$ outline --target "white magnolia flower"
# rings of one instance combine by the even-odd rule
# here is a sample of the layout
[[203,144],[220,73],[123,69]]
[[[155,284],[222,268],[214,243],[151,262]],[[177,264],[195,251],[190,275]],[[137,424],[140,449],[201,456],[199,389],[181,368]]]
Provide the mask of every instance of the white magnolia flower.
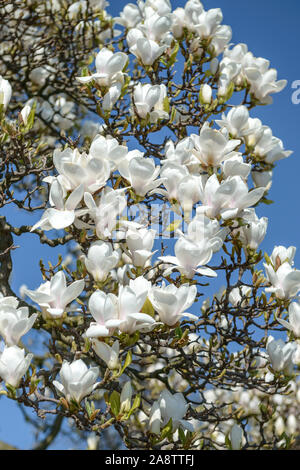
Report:
[[207,84],[205,84],[201,86],[200,93],[200,102],[204,104],[210,104],[212,100],[212,88]]
[[121,332],[132,334],[136,331],[150,331],[157,324],[153,318],[150,315],[140,312],[146,300],[148,293],[146,290],[141,290],[139,285],[136,290],[132,284],[128,286],[119,286],[118,305],[118,327]]
[[211,247],[205,243],[201,246],[193,241],[182,237],[175,243],[174,252],[175,250],[175,256],[164,256],[157,258],[164,263],[174,265],[167,269],[164,274],[166,276],[170,274],[174,270],[179,270],[182,275],[189,279],[193,278],[195,274],[199,274],[212,277],[216,277],[217,275],[213,270],[204,266],[210,261],[213,252]]
[[131,381],[127,381],[122,388],[121,394],[120,397],[120,413],[127,413],[131,410],[132,391]]
[[22,119],[23,124],[26,126],[28,121],[28,118],[31,112],[32,107],[28,104],[21,109],[20,115]]
[[[103,238],[111,237],[112,231],[115,230],[118,220],[118,218],[125,208],[126,208],[127,204],[123,189],[119,190],[114,190],[107,185],[101,193],[100,199],[97,205],[90,193],[85,193],[83,198],[88,209],[87,211],[95,223],[96,233],[99,238]],[[92,228],[92,225],[85,224],[85,228]]]
[[222,165],[222,170],[225,177],[226,178],[233,176],[239,176],[245,180],[247,180],[251,170],[251,164],[248,164],[244,162],[243,157],[239,155],[236,155],[224,161]]
[[270,259],[275,269],[285,262],[288,262],[292,267],[294,264],[294,259],[296,251],[296,247],[292,246],[288,248],[287,248],[283,246],[275,246],[272,253],[270,257]]
[[283,90],[287,84],[286,80],[277,81],[277,73],[276,69],[269,69],[270,61],[259,58],[255,58],[249,51],[243,61],[243,70],[248,82],[250,83],[250,92],[262,103],[269,104],[273,101],[269,94],[277,93]]
[[172,394],[167,390],[163,390],[158,400],[159,405],[161,413],[162,423],[163,428],[169,421],[172,417],[173,428],[173,432],[180,427],[189,431],[193,432],[194,428],[191,422],[187,420],[183,419],[186,414],[188,409],[188,405],[182,393],[178,393]]
[[107,294],[97,289],[90,297],[88,306],[91,314],[95,321],[96,322],[91,322],[90,326],[86,332],[86,336],[90,338],[105,337],[111,336],[115,328],[119,325],[118,318],[117,301],[117,297],[112,293]]
[[261,187],[265,188],[265,191],[269,191],[272,185],[272,180],[273,172],[271,171],[265,171],[261,172],[257,171],[251,171],[251,174],[254,185],[256,188]]
[[87,270],[93,277],[96,282],[101,282],[105,280],[108,276],[111,270],[116,267],[119,261],[120,256],[118,252],[114,251],[111,244],[100,240],[101,241],[94,242],[90,247],[88,251],[88,255],[83,257],[85,265]]
[[159,315],[161,321],[169,326],[173,326],[179,321],[181,317],[186,316],[197,321],[197,317],[186,312],[185,310],[189,308],[195,301],[197,290],[196,286],[189,286],[188,284],[184,284],[178,288],[172,284],[166,286],[164,282],[161,287],[153,287],[149,294],[149,299],[155,309]]
[[154,401],[150,411],[149,420],[149,431],[153,434],[155,434],[159,435],[161,430],[161,424],[162,420],[160,407],[158,401]]
[[295,337],[299,338],[300,336],[300,306],[298,302],[292,302],[289,306],[288,310],[289,314],[289,322],[279,318],[277,318],[279,323],[289,330],[292,331],[295,336]]
[[233,138],[241,138],[248,134],[253,132],[251,128],[249,128],[249,112],[246,106],[236,106],[231,109],[228,113],[226,117],[224,113],[222,115],[222,120],[216,120],[216,122],[221,128],[225,127]]
[[153,10],[153,8],[147,8],[147,6],[144,10],[144,22],[139,25],[138,27],[143,34],[148,40],[152,40],[158,43],[163,43],[168,44],[171,39],[170,31],[172,23],[171,18],[169,14],[161,15]]
[[157,122],[158,119],[169,119],[169,113],[165,110],[164,103],[165,99],[167,96],[166,88],[164,84],[160,85],[156,85],[144,84],[139,83],[134,89],[133,97],[134,101],[134,105],[136,112],[141,119],[146,119],[149,114],[150,118],[150,122],[153,123]]
[[[95,156],[96,151],[92,146],[89,154],[83,153],[82,154],[76,149],[72,151],[69,147],[62,152],[59,150],[55,150],[53,157],[54,164],[59,174],[58,179],[63,187],[67,190],[72,190],[83,184],[84,191],[93,193],[104,187],[110,175],[110,165],[105,156],[108,154],[103,152],[100,158],[96,155]],[[110,148],[114,145],[115,148],[114,142],[111,142]],[[127,149],[124,146],[124,155]],[[48,177],[45,181],[49,181]]]
[[161,189],[155,190],[155,193],[160,194],[164,196],[171,201],[179,199],[179,185],[185,178],[190,176],[188,171],[186,167],[181,164],[180,162],[172,161],[167,160],[164,164],[161,170],[161,176],[163,181],[163,185],[164,185],[166,189]]
[[50,203],[55,207],[47,208],[41,218],[30,230],[33,231],[40,226],[44,230],[49,230],[54,229],[58,230],[63,229],[71,225],[75,220],[76,215],[80,215],[80,211],[75,211],[82,199],[84,194],[84,189],[83,185],[80,185],[70,193],[69,197],[65,201],[65,192],[58,179],[54,179],[51,185],[50,192]]
[[0,355],[0,377],[7,383],[14,387],[18,387],[19,384],[22,378],[27,371],[29,367],[31,361],[33,357],[33,354],[28,354],[25,358],[25,350],[15,345],[10,347],[6,347]]
[[166,45],[160,46],[154,41],[150,39],[145,38],[142,32],[136,29],[129,32],[130,38],[128,41],[132,44],[129,50],[134,55],[145,65],[152,65],[165,51],[167,47]]
[[297,349],[297,342],[292,342],[284,343],[282,339],[275,340],[273,336],[269,336],[267,344],[267,350],[273,369],[278,372],[282,372],[287,375],[292,375],[294,366],[293,357]]
[[220,214],[224,220],[225,220],[237,217],[241,212],[241,211],[254,205],[261,199],[264,193],[264,188],[257,188],[250,192],[247,185],[240,176],[229,177],[220,184],[217,177],[214,173],[206,182],[203,186],[201,198],[203,205],[201,209],[208,217],[213,218]]
[[34,314],[29,317],[29,312],[28,307],[22,307],[18,308],[18,300],[12,297],[0,297],[0,334],[3,338],[7,346],[11,346],[16,345],[19,343],[21,337],[27,333],[32,327],[38,315],[39,314]]
[[[189,165],[189,163],[194,163],[199,161],[195,157],[191,152],[194,146],[193,142],[191,137],[187,137],[178,142],[176,146],[174,144],[171,140],[168,140],[165,146],[165,154],[167,161],[181,165]],[[163,161],[164,165],[167,164]]]
[[248,51],[247,44],[238,44],[231,49],[227,48],[224,53],[224,57],[226,61],[229,61],[240,66],[240,72],[235,77],[235,83],[238,85],[242,85],[245,79],[246,79],[250,86],[250,91],[258,101],[264,104],[268,104],[272,103],[271,94],[280,92],[286,85],[286,80],[277,81],[277,70],[269,68],[270,62],[266,59],[254,57],[252,53]]
[[12,93],[12,89],[10,84],[8,80],[4,79],[0,74],[0,104],[3,104],[4,108],[4,110],[6,109],[10,101]]
[[[68,13],[69,17],[74,18],[76,18],[78,14],[83,14],[87,11],[88,6],[94,8],[92,9],[96,11],[103,10],[108,4],[109,3],[105,0],[89,0],[89,2],[86,1],[88,0],[78,0],[78,1],[71,4],[68,9]],[[59,7],[60,9],[60,4]]]
[[128,155],[128,148],[123,145],[119,145],[117,140],[108,136],[96,135],[91,144],[89,152],[90,157],[108,161],[110,166],[111,171],[115,170],[120,162]]
[[60,318],[65,311],[71,311],[70,307],[66,309],[67,306],[80,295],[84,288],[84,280],[75,281],[68,286],[66,284],[66,278],[63,271],[59,271],[52,277],[51,281],[48,281],[40,285],[38,289],[34,290],[30,290],[26,289],[26,295],[41,307],[42,313],[44,317],[56,318]]
[[200,163],[205,167],[210,166],[217,167],[225,160],[233,156],[234,156],[233,150],[240,144],[240,140],[229,140],[227,136],[222,133],[221,131],[210,128],[207,124],[201,128],[200,135],[192,134],[191,139],[193,140],[195,149],[193,150],[193,154],[197,157]]
[[130,184],[135,191],[138,196],[145,196],[148,192],[152,190],[161,184],[161,179],[157,179],[160,170],[160,166],[155,166],[154,160],[150,158],[145,158],[141,155],[135,156],[137,152],[131,152],[128,154],[128,158],[124,159],[118,166],[118,169],[122,177],[126,179]]
[[177,230],[179,234],[187,239],[192,241],[201,247],[206,246],[206,248],[211,250],[211,253],[214,253],[220,250],[224,242],[225,238],[229,231],[227,228],[220,228],[219,222],[216,220],[212,220],[207,217],[197,208],[196,211],[196,215],[188,225],[186,233],[184,234]]
[[119,341],[117,340],[114,342],[112,346],[110,346],[106,343],[105,342],[94,339],[92,341],[92,346],[94,350],[98,357],[100,357],[106,364],[109,369],[114,370],[114,369],[118,369],[120,363],[119,358]]
[[250,296],[251,296],[252,288],[247,286],[241,286],[232,289],[229,295],[229,302],[235,307],[242,307],[246,306],[249,302]]
[[239,237],[243,244],[244,248],[249,248],[253,250],[257,249],[264,239],[266,234],[268,224],[268,220],[266,217],[258,218],[255,212],[255,209],[246,209],[243,216],[243,220],[246,224],[237,230]]
[[106,48],[102,48],[96,57],[95,63],[97,72],[91,75],[83,77],[77,77],[77,80],[81,83],[85,84],[95,80],[99,85],[104,87],[108,87],[112,85],[116,82],[123,82],[123,74],[122,72],[127,62],[128,58],[126,54],[121,52],[114,53]]
[[253,153],[265,162],[271,164],[279,160],[289,157],[293,152],[291,151],[285,151],[283,145],[282,141],[273,135],[272,130],[267,126],[262,126],[262,132],[258,141],[257,141],[253,151]]
[[130,28],[134,28],[136,25],[142,21],[142,18],[140,10],[138,6],[132,3],[127,3],[120,14],[120,17],[113,18],[115,22],[124,26],[128,29]]
[[134,266],[141,267],[145,267],[149,262],[154,252],[150,251],[152,250],[156,234],[155,230],[143,228],[136,229],[132,227],[127,230],[126,235],[126,242],[128,249],[128,254],[130,257]]
[[300,289],[300,271],[292,268],[289,262],[285,262],[280,265],[276,271],[274,269],[271,265],[264,264],[265,269],[267,278],[271,285],[271,287],[265,288],[266,292],[274,293],[275,296],[280,299],[288,299],[292,298],[296,296]]
[[94,367],[88,368],[86,364],[80,359],[74,361],[71,363],[64,361],[60,371],[60,377],[61,383],[54,379],[53,383],[60,394],[64,395],[67,401],[75,400],[79,404],[82,399],[94,391],[98,384],[96,381],[99,375],[99,367]]

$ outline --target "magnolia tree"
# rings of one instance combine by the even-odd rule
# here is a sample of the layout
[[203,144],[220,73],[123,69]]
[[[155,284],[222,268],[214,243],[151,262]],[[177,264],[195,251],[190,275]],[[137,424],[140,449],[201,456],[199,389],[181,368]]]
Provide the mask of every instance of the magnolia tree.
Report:
[[[300,271],[293,266],[295,247],[275,246],[273,252],[265,255],[260,247],[267,230],[268,218],[256,216],[256,206],[266,204],[276,162],[290,155],[279,138],[255,116],[255,106],[272,104],[272,96],[286,86],[266,59],[254,57],[245,44],[231,44],[232,28],[223,24],[221,9],[206,10],[199,0],[188,0],[182,7],[173,9],[169,0],[145,0],[127,4],[117,18],[111,16],[105,0],[0,1],[1,40],[0,67],[1,169],[0,202],[7,215],[0,218],[0,333],[3,341],[0,356],[1,394],[16,402],[37,431],[37,449],[46,449],[61,431],[79,442],[87,439],[87,448],[172,449],[273,449],[294,447],[300,428],[295,415],[299,411],[300,391],[298,379],[300,324]],[[17,294],[11,287],[14,243],[22,244],[23,233],[61,252],[55,264],[40,260],[41,285],[32,285],[23,268],[24,285]],[[30,219],[23,226],[9,213],[14,205],[22,211],[22,220]],[[28,271],[39,261],[33,255]]]

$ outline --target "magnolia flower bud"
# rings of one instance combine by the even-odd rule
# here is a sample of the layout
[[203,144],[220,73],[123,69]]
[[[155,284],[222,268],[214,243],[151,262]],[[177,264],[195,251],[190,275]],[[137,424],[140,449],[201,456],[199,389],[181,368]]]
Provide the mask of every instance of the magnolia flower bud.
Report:
[[105,362],[108,368],[112,370],[117,369],[118,369],[120,363],[119,362],[119,341],[117,340],[113,343],[112,347],[102,341],[99,341],[94,339],[92,342],[92,346],[97,355]]
[[4,107],[4,111],[6,109],[10,101],[12,93],[12,89],[10,84],[7,79],[6,81],[0,74],[0,106],[2,103]]
[[151,433],[159,435],[161,430],[161,412],[159,404],[156,400],[152,405],[149,418],[149,429]]
[[4,339],[7,346],[11,346],[16,345],[19,343],[21,337],[29,331],[32,327],[38,315],[34,314],[29,317],[29,312],[28,307],[21,307],[17,310],[18,302],[16,298],[10,297],[0,297],[0,334]]
[[127,381],[123,387],[121,392],[120,399],[120,413],[124,413],[125,414],[129,412],[131,408],[132,391],[131,382],[129,381]]
[[205,84],[201,86],[200,94],[199,96],[201,104],[210,104],[212,99],[212,88],[207,84]]
[[25,105],[25,107],[21,110],[20,114],[24,125],[26,126],[28,121],[28,118],[30,114],[31,110],[31,106],[29,105]]

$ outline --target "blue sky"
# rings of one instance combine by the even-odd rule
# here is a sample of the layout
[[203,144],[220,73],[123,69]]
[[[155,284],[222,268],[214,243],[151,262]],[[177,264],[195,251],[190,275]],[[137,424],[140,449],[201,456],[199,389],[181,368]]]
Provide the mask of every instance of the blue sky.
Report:
[[[300,10],[300,3],[293,0],[246,0],[207,0],[202,2],[206,9],[220,7],[224,16],[224,24],[229,24],[233,31],[232,43],[245,42],[254,55],[267,58],[278,71],[278,79],[286,78],[288,82],[286,89],[279,94],[274,95],[274,102],[271,106],[255,108],[252,112],[252,117],[258,117],[273,129],[273,134],[283,140],[285,148],[294,151],[293,156],[279,162],[274,172],[273,185],[268,197],[276,202],[270,206],[263,205],[257,210],[258,214],[269,218],[268,232],[262,247],[264,251],[271,253],[274,245],[298,246],[300,239],[300,183],[299,179],[300,171],[300,105],[292,104],[292,83],[300,78],[299,52],[300,38],[299,22]],[[42,282],[38,265],[40,258],[55,261],[58,252],[44,246],[40,248],[35,235],[27,235],[15,240],[15,244],[21,246],[13,254],[15,269],[11,283],[17,292],[21,284],[25,283],[31,288],[35,288]],[[0,439],[24,449],[29,448],[33,441],[20,412],[12,401],[0,397]],[[12,222],[21,225],[24,221],[22,214],[11,207],[4,212]],[[112,1],[108,11],[116,17],[127,1]],[[300,268],[300,247],[295,258],[295,267]],[[172,0],[173,8],[184,5],[186,1]],[[65,444],[58,441],[51,448],[62,448]],[[30,220],[26,219],[26,223],[34,223],[37,219],[36,213]]]

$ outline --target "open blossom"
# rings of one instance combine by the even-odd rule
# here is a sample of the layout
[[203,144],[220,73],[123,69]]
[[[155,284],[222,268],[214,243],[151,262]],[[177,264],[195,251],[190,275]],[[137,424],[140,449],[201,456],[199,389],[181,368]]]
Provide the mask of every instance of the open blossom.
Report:
[[116,23],[120,24],[126,27],[127,28],[133,28],[139,23],[142,21],[142,17],[140,13],[140,10],[138,6],[132,3],[128,4],[127,3],[120,14],[120,16],[114,19]]
[[128,249],[128,255],[130,256],[133,265],[139,267],[143,267],[148,264],[154,252],[150,251],[152,250],[156,234],[156,231],[151,229],[141,228],[136,229],[132,227],[127,230],[126,235],[126,242]]
[[[193,141],[190,137],[186,137],[178,142],[175,147],[175,144],[169,139],[165,145],[165,154],[167,162],[182,165],[189,165],[189,163],[195,162],[199,163],[195,156],[191,152],[194,146]],[[162,162],[166,165],[165,161]]]
[[195,217],[191,221],[188,225],[185,235],[178,230],[177,232],[187,239],[192,241],[201,247],[205,245],[207,249],[210,249],[212,254],[220,250],[224,242],[225,238],[229,231],[227,228],[220,228],[219,222],[216,220],[212,220],[207,217],[197,208]]
[[[118,218],[128,204],[124,195],[124,189],[119,190],[115,190],[108,186],[107,185],[101,193],[100,199],[97,204],[90,193],[84,193],[84,200],[87,207],[87,212],[93,220],[95,224],[96,233],[99,238],[106,238],[111,236],[113,230],[115,230],[118,220]],[[88,224],[82,224],[83,227],[88,228],[93,228],[93,226]]]
[[145,38],[142,32],[137,29],[133,29],[135,30],[130,30],[127,36],[127,40],[130,45],[130,52],[138,58],[145,65],[152,65],[165,51],[167,47],[166,45],[159,46],[156,42],[150,39]]
[[213,218],[220,214],[224,220],[225,220],[237,217],[241,212],[241,211],[254,205],[261,199],[264,193],[264,188],[257,188],[250,192],[247,185],[240,176],[229,177],[220,184],[217,177],[214,173],[206,182],[203,186],[201,198],[202,203],[201,210],[209,217]]
[[12,93],[12,89],[10,84],[8,80],[4,79],[0,74],[0,105],[1,103],[4,107],[4,111],[6,109],[10,101]]
[[161,15],[154,11],[152,7],[148,8],[146,7],[144,10],[144,21],[138,27],[139,29],[148,40],[156,41],[157,43],[168,44],[170,43],[172,37],[170,34],[170,30],[172,22],[169,14]]
[[111,244],[100,240],[101,241],[94,242],[89,248],[87,257],[84,257],[84,262],[87,270],[93,277],[96,282],[101,282],[105,280],[112,269],[115,268],[119,261],[119,254],[117,251],[113,251]]
[[83,84],[88,83],[94,80],[101,86],[106,87],[110,86],[117,81],[123,83],[123,75],[122,71],[127,63],[128,58],[126,54],[121,52],[114,53],[106,48],[102,48],[96,57],[95,63],[97,72],[91,75],[83,77],[77,77],[77,80]]
[[193,241],[182,237],[175,243],[174,252],[175,250],[175,256],[163,256],[158,258],[164,263],[172,265],[164,271],[165,276],[169,275],[173,270],[178,270],[184,276],[189,279],[193,278],[195,274],[199,274],[212,277],[216,277],[217,275],[213,270],[204,266],[210,261],[213,252],[211,247],[207,244],[203,242],[202,246]]
[[210,128],[208,125],[204,124],[200,131],[200,135],[192,134],[191,137],[194,143],[194,148],[193,153],[204,167],[210,166],[215,167],[219,166],[223,161],[234,155],[232,151],[240,144],[240,140],[229,140],[227,136],[222,133],[221,131]]
[[278,318],[277,317],[278,322],[284,326],[284,327],[293,332],[294,336],[298,338],[300,337],[300,304],[297,302],[292,302],[289,306],[288,310],[289,316],[289,323],[285,320]]
[[150,122],[153,123],[157,122],[158,119],[168,119],[169,114],[164,108],[164,101],[167,96],[166,88],[164,84],[160,85],[156,85],[144,84],[139,83],[134,89],[133,97],[135,109],[139,117],[145,120],[149,114],[150,118]]
[[149,299],[155,309],[159,315],[161,321],[169,326],[173,326],[179,321],[181,317],[186,316],[195,320],[198,318],[194,315],[192,315],[185,311],[187,309],[194,303],[197,292],[196,286],[190,286],[186,283],[178,288],[172,284],[166,286],[164,282],[161,287],[153,287],[149,294]]
[[262,171],[264,172],[257,171],[253,171],[252,169],[251,173],[252,179],[255,187],[261,187],[265,188],[265,191],[269,191],[272,185],[272,180],[273,172],[271,171]]
[[268,220],[266,217],[258,218],[255,212],[255,209],[245,209],[243,216],[243,221],[245,224],[236,231],[242,243],[245,248],[249,248],[253,250],[257,249],[264,239],[266,234],[268,224]]
[[38,315],[33,313],[29,318],[29,312],[28,307],[22,307],[18,308],[18,300],[13,297],[4,297],[0,296],[0,334],[3,338],[7,346],[12,346],[18,344],[22,336],[26,334],[32,327]]
[[284,343],[282,339],[275,340],[273,336],[269,336],[267,344],[267,350],[273,369],[278,372],[282,372],[287,375],[291,375],[293,373],[294,359],[293,361],[297,348],[297,342],[292,342]]
[[291,266],[288,262],[285,262],[280,265],[276,271],[274,269],[271,265],[265,264],[264,265],[266,271],[266,275],[272,287],[265,288],[266,292],[270,292],[274,294],[277,298],[282,299],[289,299],[295,297],[300,290],[300,271],[293,268]]
[[280,92],[287,84],[287,80],[281,80],[277,81],[277,70],[269,68],[270,64],[268,60],[261,58],[257,58],[250,52],[249,52],[246,44],[237,44],[232,49],[227,48],[224,53],[225,60],[230,61],[233,63],[240,65],[240,72],[235,77],[235,83],[240,86],[246,78],[250,86],[250,91],[258,101],[264,104],[268,104],[272,103],[272,99],[271,94]]
[[[107,154],[103,153],[102,158],[94,155],[94,153],[87,154],[85,153],[81,153],[76,149],[72,151],[69,147],[62,152],[59,150],[55,150],[53,157],[54,164],[59,174],[58,179],[62,186],[67,190],[72,190],[77,188],[78,186],[83,185],[85,191],[93,193],[102,188],[106,183],[110,175],[110,166],[108,161],[103,157]],[[127,154],[126,149],[124,146],[124,153]],[[45,181],[49,181],[48,177]]]
[[117,340],[114,342],[112,346],[110,346],[106,343],[102,341],[96,340],[98,339],[93,339],[92,342],[92,346],[94,350],[98,357],[100,357],[106,364],[109,369],[113,370],[118,368],[120,364],[119,357],[119,341]]
[[141,155],[135,156],[135,153],[131,153],[128,158],[123,160],[118,167],[120,174],[129,182],[131,186],[135,191],[138,196],[144,196],[151,190],[152,190],[161,184],[161,180],[157,178],[159,174],[160,170],[160,166],[155,166],[154,160],[150,158],[145,158]]
[[109,164],[111,171],[115,170],[120,162],[128,155],[128,149],[125,145],[120,145],[116,139],[109,136],[96,135],[91,144],[89,152],[89,157],[107,161]]
[[272,263],[275,268],[279,267],[279,266],[285,262],[288,262],[292,267],[294,263],[294,259],[296,251],[296,247],[292,246],[288,248],[287,248],[283,246],[275,246],[272,253],[270,257]]
[[13,345],[15,346],[6,347],[0,355],[0,377],[7,383],[14,387],[18,387],[22,378],[27,371],[30,365],[30,363],[33,357],[33,354],[29,354],[25,357],[25,350],[18,347],[19,346]]
[[249,126],[249,112],[246,106],[236,106],[231,109],[226,116],[223,112],[222,116],[222,120],[216,120],[216,123],[222,128],[226,128],[231,136],[235,138],[240,138],[252,132],[251,128]]
[[84,280],[75,281],[68,286],[66,284],[66,278],[63,271],[59,271],[52,277],[51,281],[47,281],[39,286],[39,288],[35,290],[25,290],[26,295],[41,307],[43,316],[47,318],[61,318],[64,312],[70,310],[70,306],[68,309],[66,307],[81,294],[84,288]]
[[233,176],[239,176],[245,180],[247,180],[251,170],[251,164],[249,164],[245,163],[243,157],[238,154],[224,161],[222,165],[222,171],[226,179],[227,178]]
[[293,152],[284,150],[283,144],[281,140],[274,136],[271,129],[267,126],[262,126],[262,132],[259,138],[254,147],[253,153],[261,159],[267,163],[271,164],[279,160],[289,157]]
[[71,363],[64,361],[60,371],[60,378],[61,382],[54,380],[53,383],[60,394],[64,395],[67,401],[75,400],[79,404],[82,399],[94,391],[98,384],[96,381],[99,375],[99,367],[94,367],[88,368],[86,364],[80,359],[74,361]]
[[33,231],[40,226],[44,230],[57,229],[55,230],[63,229],[71,225],[75,220],[76,214],[81,213],[76,210],[82,199],[84,192],[84,187],[80,185],[70,193],[69,197],[65,201],[65,192],[58,179],[52,181],[50,192],[50,203],[55,207],[47,208],[41,218],[30,230]]

